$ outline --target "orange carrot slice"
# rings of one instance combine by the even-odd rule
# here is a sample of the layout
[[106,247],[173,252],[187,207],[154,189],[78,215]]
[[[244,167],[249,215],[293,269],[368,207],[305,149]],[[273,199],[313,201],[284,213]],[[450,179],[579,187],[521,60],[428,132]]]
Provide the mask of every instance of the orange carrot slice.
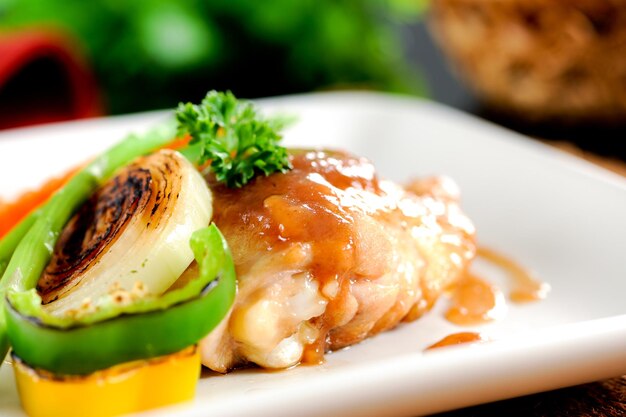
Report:
[[0,238],[10,231],[16,224],[32,211],[48,200],[51,195],[68,181],[80,167],[75,167],[58,177],[52,178],[47,181],[37,189],[25,192],[16,199],[9,202],[0,202]]

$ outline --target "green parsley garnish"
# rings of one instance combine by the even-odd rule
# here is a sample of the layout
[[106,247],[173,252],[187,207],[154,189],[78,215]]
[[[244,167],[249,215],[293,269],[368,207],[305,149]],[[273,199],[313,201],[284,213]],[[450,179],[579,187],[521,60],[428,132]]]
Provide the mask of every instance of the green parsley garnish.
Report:
[[254,105],[250,101],[239,100],[230,92],[223,93],[211,90],[198,106],[191,103],[179,104],[176,114],[178,125],[178,135],[191,135],[190,148],[197,152],[195,158],[200,165],[210,160],[210,168],[218,181],[223,182],[230,188],[239,188],[246,184],[257,174],[269,175],[275,172],[285,172],[291,168],[286,149],[278,144],[282,137],[279,132],[285,125],[284,119],[266,119],[260,116]]

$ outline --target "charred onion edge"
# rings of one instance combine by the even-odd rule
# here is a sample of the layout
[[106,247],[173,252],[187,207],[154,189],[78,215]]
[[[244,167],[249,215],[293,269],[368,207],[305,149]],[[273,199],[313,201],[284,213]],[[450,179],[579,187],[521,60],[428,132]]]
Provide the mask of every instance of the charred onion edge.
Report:
[[124,168],[97,190],[69,221],[60,233],[50,261],[39,278],[36,288],[47,311],[56,316],[70,315],[77,318],[95,308],[117,288],[127,295],[139,282],[148,294],[158,295],[166,291],[191,263],[194,256],[188,241],[193,232],[209,225],[212,215],[212,195],[205,180],[193,165],[175,150],[161,150],[135,160]]

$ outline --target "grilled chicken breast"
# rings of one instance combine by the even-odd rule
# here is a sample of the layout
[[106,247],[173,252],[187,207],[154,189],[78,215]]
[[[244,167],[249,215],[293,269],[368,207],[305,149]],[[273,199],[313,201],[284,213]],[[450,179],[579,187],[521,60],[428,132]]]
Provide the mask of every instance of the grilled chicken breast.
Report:
[[289,173],[259,177],[241,189],[229,189],[208,178],[214,197],[214,220],[226,238],[232,251],[238,277],[238,293],[229,317],[201,342],[203,365],[221,373],[251,363],[268,368],[285,368],[301,362],[320,362],[325,352],[358,343],[363,339],[392,328],[402,321],[416,319],[429,309],[444,290],[456,281],[475,254],[474,226],[459,208],[456,187],[450,180],[434,178],[415,182],[405,187],[378,178],[374,166],[368,161],[343,152],[295,151],[291,157],[293,168]]

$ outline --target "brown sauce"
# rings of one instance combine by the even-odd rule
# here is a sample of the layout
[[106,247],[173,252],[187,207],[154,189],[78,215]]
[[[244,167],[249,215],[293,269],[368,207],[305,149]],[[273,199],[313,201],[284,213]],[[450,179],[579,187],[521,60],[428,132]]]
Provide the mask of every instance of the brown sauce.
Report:
[[296,151],[291,154],[292,170],[286,175],[258,176],[242,193],[240,189],[228,189],[209,176],[208,181],[215,199],[214,220],[226,236],[240,236],[242,228],[255,237],[242,244],[232,244],[234,263],[243,269],[238,272],[244,274],[247,263],[245,257],[248,250],[237,250],[250,242],[260,245],[261,251],[276,252],[295,243],[304,242],[312,248],[311,272],[321,287],[334,281],[339,289],[335,298],[330,300],[325,314],[313,322],[321,334],[316,342],[306,346],[303,358],[303,363],[321,363],[328,343],[328,331],[337,325],[336,321],[341,316],[337,311],[344,303],[343,299],[349,292],[349,277],[356,266],[355,245],[356,233],[354,219],[362,210],[357,202],[350,204],[351,199],[358,199],[364,191],[382,196],[374,168],[370,163],[360,158],[353,158],[341,152]]
[[505,302],[503,294],[497,287],[478,277],[467,272],[464,277],[457,283],[453,290],[451,297],[452,305],[445,314],[447,320],[457,325],[468,326],[482,324],[501,318],[505,309]]
[[545,298],[550,289],[549,285],[536,279],[529,271],[508,257],[491,249],[483,248],[477,249],[477,255],[484,259],[505,270],[512,279],[514,286],[509,295],[510,300],[514,302],[525,302],[541,300]]
[[482,342],[488,341],[489,340],[481,335],[481,334],[473,332],[460,332],[448,335],[442,339],[426,348],[426,350],[430,350],[448,346],[463,344]]
[[354,211],[360,210],[347,204],[337,204],[344,197],[341,192],[349,188],[378,193],[378,181],[371,165],[358,158],[348,158],[340,153],[335,159],[332,153],[312,152],[295,152],[291,159],[293,168],[288,175],[274,175],[266,177],[257,177],[242,193],[240,189],[229,189],[210,178],[209,183],[214,192],[216,210],[214,219],[220,228],[239,227],[252,231],[267,249],[279,248],[294,242],[312,242],[314,276],[323,283],[333,280],[341,281],[342,273],[347,273],[354,265]]
[[[284,175],[257,176],[243,190],[227,188],[210,175],[206,178],[214,194],[214,220],[230,244],[238,275],[246,277],[258,261],[258,254],[282,256],[289,248],[303,248],[296,253],[302,254],[304,269],[323,291],[330,289],[324,314],[309,320],[318,331],[317,340],[304,346],[302,363],[321,363],[325,351],[340,349],[393,326],[406,315],[411,303],[419,296],[419,303],[409,316],[414,319],[430,308],[443,289],[451,283],[474,255],[474,227],[459,210],[446,186],[431,182],[420,188],[406,190],[389,182],[378,180],[373,166],[365,160],[339,152],[295,151],[290,156],[293,169]],[[407,275],[414,274],[420,288],[408,295],[404,294],[371,324],[365,318],[379,314],[373,307],[359,301],[352,293],[355,286],[384,275],[397,253],[413,250],[421,257],[405,267],[410,269]],[[260,286],[258,282],[239,285],[238,302],[245,304],[247,299],[255,299],[272,286]],[[491,319],[491,308],[472,316],[473,322]],[[393,246],[398,238],[406,238],[407,242],[396,252]],[[286,258],[284,265],[297,264]],[[495,297],[496,308],[500,305],[499,298]],[[384,230],[387,224],[394,230]]]
[[[445,314],[447,320],[458,325],[466,326],[483,324],[501,318],[505,308],[505,302],[503,294],[496,286],[467,271],[460,280],[453,288],[451,294],[452,305]],[[545,298],[550,288],[548,284],[540,281],[533,277],[530,272],[508,257],[493,250],[485,248],[478,248],[476,255],[501,268],[512,278],[513,288],[509,295],[509,299],[514,302],[526,302],[539,300]]]
[[323,344],[321,337],[315,343],[311,344],[305,346],[301,360],[301,365],[320,365],[325,363],[325,340]]

